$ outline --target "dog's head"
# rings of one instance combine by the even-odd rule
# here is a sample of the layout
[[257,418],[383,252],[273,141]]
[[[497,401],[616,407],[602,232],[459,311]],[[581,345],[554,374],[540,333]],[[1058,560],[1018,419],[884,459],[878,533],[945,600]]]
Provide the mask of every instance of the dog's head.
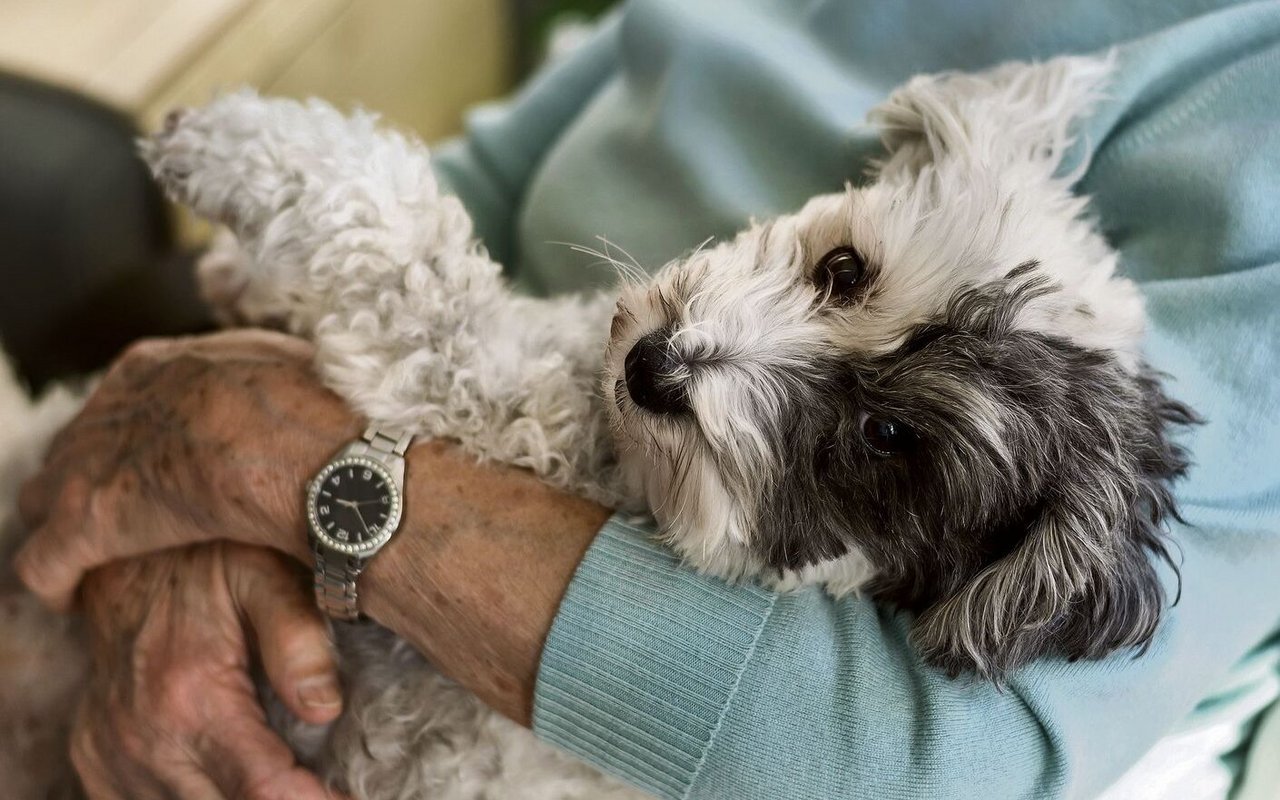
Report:
[[1162,521],[1175,510],[1168,482],[1187,468],[1185,454],[1167,438],[1170,424],[1191,422],[1192,412],[1168,398],[1139,356],[1144,310],[1134,285],[1113,276],[1115,256],[1081,216],[1083,204],[1054,173],[1068,144],[1067,123],[1087,106],[1106,69],[1095,62],[1066,59],[1042,65],[1004,67],[984,75],[924,79],[911,83],[877,112],[890,150],[874,184],[814,199],[798,213],[753,226],[735,239],[668,264],[651,283],[624,286],[611,332],[604,389],[624,465],[636,474],[670,543],[696,566],[729,576],[759,572],[848,590],[866,582],[870,592],[919,613],[912,632],[925,657],[954,671],[971,668],[992,678],[1045,653],[1089,658],[1150,640],[1166,600],[1152,557],[1166,557]]

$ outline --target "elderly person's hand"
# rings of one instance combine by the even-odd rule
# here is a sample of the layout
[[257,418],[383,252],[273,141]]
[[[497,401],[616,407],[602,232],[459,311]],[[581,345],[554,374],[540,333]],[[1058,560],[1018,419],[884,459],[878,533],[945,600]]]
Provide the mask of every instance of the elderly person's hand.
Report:
[[72,760],[92,800],[139,800],[174,797],[261,800],[320,800],[330,796],[315,777],[296,764],[292,753],[267,725],[248,671],[251,642],[275,691],[298,717],[317,724],[332,720],[341,711],[336,666],[323,622],[314,606],[305,571],[280,554],[262,548],[217,543],[164,552],[106,566],[87,575],[82,596],[92,644],[93,672],[72,733]]
[[[84,573],[108,562],[186,545],[224,539],[274,548],[309,568],[313,564],[303,513],[303,486],[334,452],[361,432],[358,418],[311,372],[311,347],[297,339],[263,332],[246,331],[136,346],[113,366],[77,418],[53,441],[43,470],[24,487],[19,509],[34,533],[14,564],[24,582],[51,605],[68,608]],[[361,577],[360,601],[363,612],[412,643],[443,672],[461,682],[494,708],[528,725],[539,656],[559,602],[582,556],[611,511],[548,486],[524,470],[483,464],[446,442],[417,443],[407,454],[406,505],[400,531],[366,567]]]
[[142,343],[131,348],[104,377],[80,414],[53,442],[42,470],[23,487],[19,509],[33,535],[14,563],[21,579],[54,608],[69,608],[81,578],[89,570],[113,560],[216,538],[274,546],[303,560],[307,558],[300,487],[342,443],[358,434],[358,422],[338,397],[325,389],[311,372],[311,347],[300,339],[261,331],[241,331],[196,338]]

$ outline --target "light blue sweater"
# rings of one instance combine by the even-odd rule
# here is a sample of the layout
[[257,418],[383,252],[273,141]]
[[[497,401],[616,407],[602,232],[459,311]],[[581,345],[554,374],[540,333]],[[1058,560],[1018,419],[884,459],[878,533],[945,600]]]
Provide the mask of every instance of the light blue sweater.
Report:
[[1280,76],[1280,4],[1203,0],[1044,0],[864,0],[635,0],[590,43],[541,76],[512,103],[475,113],[464,138],[439,152],[438,168],[471,209],[486,242],[526,288],[546,292],[574,289],[611,277],[556,242],[590,243],[604,234],[653,268],[710,236],[730,236],[749,219],[795,209],[807,198],[858,178],[879,144],[862,120],[867,109],[913,73],[1119,46],[1120,70],[1111,98],[1085,130],[1095,158],[1082,183],[1130,275],[1144,282],[1152,322],[1149,359],[1176,378],[1171,391],[1210,419],[1188,437],[1198,465],[1177,491],[1189,524],[1175,530],[1183,552],[1183,593],[1146,656],[1073,664],[1045,660],[1018,672],[1008,689],[947,677],[922,665],[907,642],[904,616],[860,599],[833,601],[817,590],[780,595],[696,576],[650,542],[649,531],[615,519],[601,532],[569,588],[543,656],[534,717],[538,734],[665,798],[986,798],[1096,795],[1166,732],[1223,714],[1244,720],[1276,696],[1280,643]]

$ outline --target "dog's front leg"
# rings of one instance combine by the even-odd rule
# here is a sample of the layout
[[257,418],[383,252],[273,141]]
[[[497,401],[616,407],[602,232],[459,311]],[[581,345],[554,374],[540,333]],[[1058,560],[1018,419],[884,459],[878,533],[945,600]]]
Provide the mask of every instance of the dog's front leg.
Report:
[[406,422],[405,414],[420,413],[424,395],[439,400],[446,387],[423,385],[422,373],[454,372],[441,362],[466,358],[476,335],[487,327],[508,300],[497,267],[474,241],[471,222],[458,199],[439,192],[425,146],[398,134],[379,129],[370,114],[343,115],[324,103],[262,98],[246,90],[220,98],[206,107],[172,114],[164,130],[145,143],[142,150],[161,184],[175,200],[230,228],[243,251],[255,295],[274,295],[289,328],[313,338],[319,347],[319,365],[327,381],[366,413],[386,423]]
[[345,116],[324,103],[262,98],[248,91],[222,97],[204,108],[173,114],[164,130],[143,144],[143,152],[160,182],[174,199],[231,228],[242,248],[251,294],[283,316],[288,326],[316,341],[318,366],[325,381],[369,419],[423,434],[455,438],[477,455],[529,467],[551,482],[606,498],[596,477],[610,460],[594,383],[611,304],[603,299],[540,301],[512,296],[498,268],[475,240],[472,223],[458,199],[439,191],[426,148],[414,140],[380,128],[368,113]]

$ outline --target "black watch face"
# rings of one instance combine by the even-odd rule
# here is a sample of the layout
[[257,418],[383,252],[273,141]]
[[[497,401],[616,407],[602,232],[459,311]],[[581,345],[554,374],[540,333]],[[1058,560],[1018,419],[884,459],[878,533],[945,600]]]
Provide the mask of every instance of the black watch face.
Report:
[[353,552],[378,544],[390,534],[398,522],[399,508],[398,493],[386,471],[378,465],[362,459],[352,458],[335,462],[323,471],[311,489],[311,521],[313,529],[339,549]]

